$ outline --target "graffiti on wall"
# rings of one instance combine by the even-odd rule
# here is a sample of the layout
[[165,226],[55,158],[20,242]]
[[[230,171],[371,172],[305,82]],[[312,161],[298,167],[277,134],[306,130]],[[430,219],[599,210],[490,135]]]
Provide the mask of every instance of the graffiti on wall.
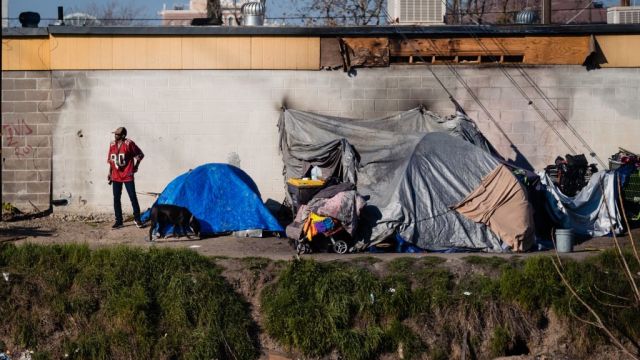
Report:
[[28,145],[21,145],[16,139],[17,136],[24,136],[33,134],[33,130],[23,119],[17,124],[10,124],[2,125],[2,129],[3,135],[5,139],[5,147],[13,147],[15,156],[19,158],[23,158],[27,156],[33,152],[32,146]]

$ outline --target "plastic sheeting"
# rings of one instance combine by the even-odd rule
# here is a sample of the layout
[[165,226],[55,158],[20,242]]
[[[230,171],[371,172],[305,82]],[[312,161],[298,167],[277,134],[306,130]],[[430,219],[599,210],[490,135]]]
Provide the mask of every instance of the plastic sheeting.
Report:
[[227,164],[211,164],[202,165],[179,176],[169,183],[157,199],[157,203],[175,205],[187,208],[200,222],[202,235],[208,235],[240,230],[257,229],[278,232],[283,232],[283,228],[265,206],[262,201],[257,187],[253,181],[245,172],[238,168]]
[[587,185],[573,197],[566,196],[554,185],[551,179],[545,171],[541,171],[539,175],[542,183],[545,187],[546,204],[548,212],[552,219],[559,227],[572,230],[577,234],[593,236],[603,236],[609,234],[613,228],[617,235],[623,231],[619,210],[616,205],[617,198],[616,185],[617,173],[610,171],[601,171],[593,175]]
[[[285,166],[284,171],[285,179],[303,177],[311,165],[321,166],[324,176],[337,175],[330,170],[340,167],[342,174],[355,174],[358,191],[368,202],[361,214],[361,224],[356,235],[360,249],[379,242],[396,233],[406,241],[427,250],[441,250],[455,248],[496,251],[502,251],[501,241],[485,224],[477,223],[450,209],[460,202],[480,184],[481,180],[501,163],[492,153],[493,149],[468,117],[460,113],[453,117],[443,118],[418,108],[389,117],[371,120],[357,120],[326,116],[288,109],[283,112],[279,121],[281,149]],[[334,154],[348,148],[345,156]],[[316,160],[334,158],[334,163]],[[342,181],[351,180],[343,176]]]

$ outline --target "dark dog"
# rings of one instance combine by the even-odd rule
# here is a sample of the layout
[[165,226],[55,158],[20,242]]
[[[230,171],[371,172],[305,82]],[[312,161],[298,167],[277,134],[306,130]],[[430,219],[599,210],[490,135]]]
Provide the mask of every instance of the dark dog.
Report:
[[193,216],[189,210],[183,207],[173,205],[155,204],[151,210],[150,220],[151,224],[149,232],[149,241],[153,241],[153,233],[157,223],[159,225],[158,230],[161,237],[165,236],[164,232],[167,225],[173,225],[174,229],[174,234],[176,237],[186,235],[189,239],[188,231],[190,228],[197,237],[200,237],[200,225],[197,219]]

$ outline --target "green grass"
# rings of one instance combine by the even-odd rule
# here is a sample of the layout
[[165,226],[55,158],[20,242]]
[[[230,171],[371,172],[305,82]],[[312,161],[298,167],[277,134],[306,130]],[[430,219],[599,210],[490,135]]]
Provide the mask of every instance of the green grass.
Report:
[[[573,314],[589,320],[589,314],[570,294],[560,280],[550,257],[541,256],[519,259],[469,256],[463,259],[466,263],[491,269],[491,276],[465,271],[454,273],[440,264],[446,260],[439,257],[399,258],[389,262],[385,276],[371,270],[372,259],[318,263],[312,260],[276,261],[260,258],[239,259],[241,271],[250,279],[268,279],[259,299],[263,330],[280,345],[306,357],[325,357],[335,352],[345,359],[375,359],[386,353],[391,357],[443,359],[464,341],[478,358],[518,354],[535,333],[530,326],[541,326],[548,311],[555,311],[568,326],[567,335],[577,343],[586,356],[591,349],[607,341],[601,333],[576,321]],[[143,358],[148,359],[250,359],[259,357],[257,330],[247,303],[222,276],[214,258],[206,258],[193,252],[161,249],[142,250],[119,247],[91,251],[85,246],[0,245],[0,271],[10,273],[10,282],[0,280],[0,339],[12,348],[28,348],[35,351],[34,359],[61,358],[67,353],[71,359]],[[566,277],[585,300],[599,312],[604,322],[628,339],[640,339],[640,310],[622,297],[632,299],[631,290],[622,272],[616,252],[607,251],[581,262],[562,260]],[[626,253],[633,274],[640,271],[638,264]],[[626,305],[615,309],[602,303]],[[621,297],[608,296],[597,288]]]
[[120,247],[91,251],[87,247],[75,245],[51,246],[0,246],[0,269],[10,273],[10,282],[0,281],[0,330],[11,338],[6,341],[25,348],[35,349],[41,358],[60,358],[66,353],[71,358],[84,359],[137,358],[189,358],[249,359],[258,357],[255,326],[249,315],[248,306],[220,275],[220,270],[212,261],[193,252],[153,249],[146,251]]
[[[276,282],[265,289],[261,300],[267,333],[282,344],[311,357],[323,357],[335,350],[346,359],[367,359],[376,357],[383,353],[392,353],[401,348],[406,358],[425,356],[438,358],[449,350],[448,346],[461,341],[461,334],[472,329],[473,338],[469,345],[486,356],[513,355],[526,348],[526,340],[531,334],[523,325],[525,318],[529,324],[535,324],[552,309],[570,324],[576,323],[571,313],[588,318],[586,310],[577,304],[560,280],[550,257],[532,257],[525,260],[478,257],[466,257],[466,262],[489,267],[499,272],[496,277],[477,274],[458,276],[432,263],[421,263],[419,258],[399,258],[388,263],[388,276],[377,277],[361,267],[343,263],[317,263],[309,260],[295,261],[287,265]],[[640,336],[640,313],[633,307],[614,311],[598,305],[592,293],[593,285],[610,290],[621,296],[631,297],[630,289],[616,264],[615,254],[606,252],[599,257],[583,262],[564,260],[564,266],[567,276],[580,294],[593,306],[600,310],[604,321],[632,338]],[[437,345],[428,348],[418,335],[404,324],[408,321],[423,324],[437,318],[441,320],[430,336],[435,337]],[[580,335],[592,341],[584,350],[603,342],[604,338],[593,329],[588,329]],[[516,306],[522,309],[515,318],[505,309]]]

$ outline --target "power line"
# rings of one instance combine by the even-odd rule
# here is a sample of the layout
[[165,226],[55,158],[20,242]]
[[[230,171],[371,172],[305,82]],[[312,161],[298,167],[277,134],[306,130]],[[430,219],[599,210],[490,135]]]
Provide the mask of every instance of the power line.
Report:
[[[549,108],[555,112],[558,117],[589,152],[590,156],[594,157],[603,167],[607,167],[604,163],[586,141],[569,122],[551,101],[528,73],[520,65],[515,64],[516,67],[526,80],[532,86],[545,102]],[[548,125],[567,147],[575,154],[577,153],[575,150],[546,117],[533,101],[528,95],[502,65],[498,63],[499,67],[507,78],[511,81],[521,94],[528,102],[528,105],[532,107],[543,121]],[[481,47],[488,53],[490,52],[473,31],[466,31],[471,34]],[[508,53],[507,49],[492,36],[494,43]],[[464,28],[474,29],[474,27],[468,26]],[[488,29],[480,27],[487,33]],[[448,5],[443,1],[445,8]]]

